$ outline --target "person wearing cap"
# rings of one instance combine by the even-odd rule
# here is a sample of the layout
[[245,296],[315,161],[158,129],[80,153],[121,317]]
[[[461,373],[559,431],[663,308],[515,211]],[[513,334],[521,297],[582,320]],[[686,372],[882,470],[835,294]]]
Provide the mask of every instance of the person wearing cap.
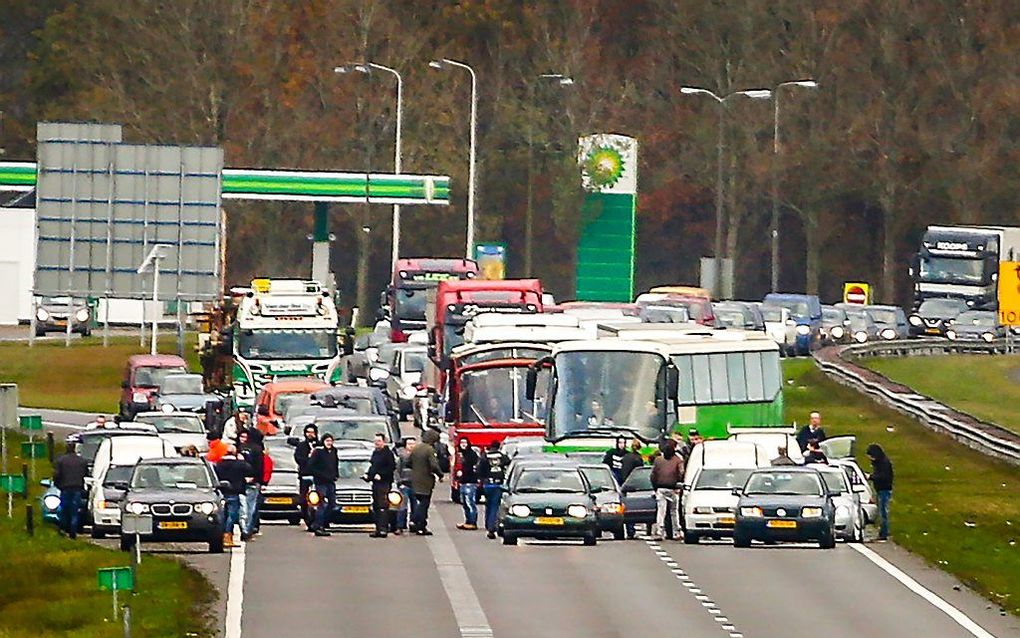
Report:
[[619,436],[615,442],[615,447],[607,451],[602,459],[602,463],[608,466],[611,470],[618,483],[622,484],[624,479],[622,475],[623,464],[623,460],[627,453],[627,441],[625,437]]
[[314,450],[309,459],[307,468],[312,477],[315,490],[321,497],[312,530],[316,536],[331,536],[328,530],[329,518],[335,504],[335,496],[336,482],[339,476],[338,458],[332,434],[327,433],[322,436],[322,445]]

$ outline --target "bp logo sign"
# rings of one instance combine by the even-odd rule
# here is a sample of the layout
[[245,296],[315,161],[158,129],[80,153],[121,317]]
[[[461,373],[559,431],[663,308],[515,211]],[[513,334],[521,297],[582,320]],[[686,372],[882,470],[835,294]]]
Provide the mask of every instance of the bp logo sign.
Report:
[[601,134],[580,138],[578,159],[581,169],[582,184],[586,191],[595,192],[636,193],[636,163],[637,141],[630,137],[607,134]]
[[598,189],[614,186],[620,179],[624,172],[623,158],[619,151],[611,147],[605,146],[594,149],[586,159],[584,169],[590,183]]

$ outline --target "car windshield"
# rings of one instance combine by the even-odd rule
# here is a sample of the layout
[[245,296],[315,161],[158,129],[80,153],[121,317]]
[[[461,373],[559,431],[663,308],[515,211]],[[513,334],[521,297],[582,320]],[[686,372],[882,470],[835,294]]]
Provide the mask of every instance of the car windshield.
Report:
[[380,432],[385,433],[387,429],[386,423],[381,421],[343,420],[321,420],[317,419],[315,423],[318,427],[319,435],[331,434],[336,440],[349,440],[372,441],[375,434]]
[[466,371],[460,375],[460,421],[467,423],[493,424],[498,423],[537,423],[540,416],[536,414],[535,402],[528,400],[526,396],[526,385],[527,369],[522,367],[501,367],[487,369]]
[[871,325],[868,315],[864,311],[848,313],[849,324],[852,331],[868,331]]
[[615,491],[616,487],[612,473],[609,468],[604,466],[598,467],[585,466],[580,469],[585,478],[588,482],[593,492]]
[[310,396],[306,396],[299,399],[290,399],[281,414],[285,421],[288,421],[301,416],[311,414],[321,409],[320,406],[313,404]]
[[425,319],[427,295],[427,288],[422,287],[420,288],[400,288],[395,292],[396,306],[396,310],[395,314],[398,319],[424,321]]
[[405,350],[402,357],[403,365],[403,372],[408,373],[423,372],[427,359],[426,351],[410,350]]
[[181,376],[171,376],[165,377],[159,387],[161,395],[196,394],[203,394],[202,377],[198,375],[183,375]]
[[781,308],[769,306],[762,306],[761,309],[764,321],[771,323],[781,323],[783,320]]
[[957,326],[964,326],[968,325],[984,327],[995,327],[998,325],[996,313],[989,311],[969,311],[961,314],[957,317],[955,322]]
[[842,493],[848,490],[845,484],[846,476],[842,469],[837,472],[829,471],[820,472],[826,485],[827,491],[834,493]]
[[804,301],[786,300],[776,300],[774,299],[769,301],[770,304],[783,307],[789,310],[792,317],[800,319],[810,317],[810,308],[808,303]]
[[289,392],[287,393],[281,393],[276,395],[274,403],[274,413],[285,416],[290,407],[298,404],[305,405],[311,405],[311,399],[309,394],[302,392]]
[[267,454],[271,457],[274,467],[274,472],[296,472],[298,469],[294,456],[294,448],[287,444],[285,439],[281,440],[275,440],[267,438],[265,441]]
[[656,306],[649,305],[647,306],[642,306],[639,312],[639,316],[642,321],[648,323],[688,323],[691,319],[687,308],[683,306],[664,306],[660,305]]
[[745,318],[742,312],[734,310],[716,310],[715,313],[717,320],[721,326],[736,329],[743,329],[745,325]]
[[134,386],[139,387],[159,387],[167,375],[178,375],[188,372],[184,367],[157,367],[147,366],[136,368],[134,375]]
[[212,487],[209,475],[204,465],[198,463],[164,464],[148,464],[142,463],[136,467],[132,476],[131,489],[207,488]]
[[370,463],[370,459],[340,459],[338,465],[339,475],[339,479],[359,479],[367,473]]
[[896,311],[892,309],[872,308],[866,308],[865,310],[871,317],[875,323],[886,326],[891,326],[895,327],[898,323]]
[[950,317],[956,316],[967,308],[966,303],[961,300],[951,299],[930,299],[925,301],[919,306],[918,313],[923,316]]
[[103,483],[103,487],[110,487],[120,483],[129,483],[135,466],[126,465],[128,466],[111,466],[107,471]]
[[927,257],[921,259],[919,273],[921,281],[936,283],[982,284],[985,265],[984,260],[977,258],[957,258]]
[[578,471],[574,469],[554,469],[524,468],[519,476],[514,491],[519,492],[536,492],[581,493],[586,491],[584,484]]
[[652,490],[651,479],[651,467],[641,467],[633,470],[622,486],[628,491],[648,491]]
[[728,468],[726,469],[705,469],[701,471],[695,483],[695,489],[710,490],[732,490],[733,488],[742,487],[746,482],[753,470],[749,469],[736,469]]
[[744,488],[744,494],[749,495],[788,495],[821,496],[823,492],[820,479],[817,472],[756,472],[751,474]]
[[188,433],[205,434],[205,429],[201,419],[196,416],[176,415],[141,415],[135,418],[137,422],[153,425],[159,433]]
[[240,332],[237,349],[240,356],[247,359],[279,360],[284,359],[327,359],[336,356],[336,330],[244,330]]
[[845,316],[844,311],[834,308],[823,308],[823,323],[827,325],[842,324]]
[[666,419],[665,376],[662,372],[666,363],[665,358],[653,353],[606,350],[602,351],[573,351],[561,352],[556,356],[555,367],[556,380],[553,412],[550,416],[549,428],[555,438],[601,430],[628,429],[647,441],[657,440],[663,431]]

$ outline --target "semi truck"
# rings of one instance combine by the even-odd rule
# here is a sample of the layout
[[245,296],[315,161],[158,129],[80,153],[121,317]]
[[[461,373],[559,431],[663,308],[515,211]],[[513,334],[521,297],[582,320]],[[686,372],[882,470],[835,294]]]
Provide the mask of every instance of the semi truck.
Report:
[[426,306],[428,290],[436,288],[441,281],[474,279],[478,273],[478,266],[474,260],[454,258],[408,258],[397,260],[394,266],[391,282],[383,296],[381,307],[387,309],[390,322],[391,342],[406,342],[410,332],[426,330]]
[[927,298],[956,298],[964,300],[971,309],[997,310],[997,279],[1000,262],[1020,260],[1020,228],[996,226],[944,226],[932,225],[925,230],[918,253],[911,264],[910,273],[914,286],[914,304],[915,310]]

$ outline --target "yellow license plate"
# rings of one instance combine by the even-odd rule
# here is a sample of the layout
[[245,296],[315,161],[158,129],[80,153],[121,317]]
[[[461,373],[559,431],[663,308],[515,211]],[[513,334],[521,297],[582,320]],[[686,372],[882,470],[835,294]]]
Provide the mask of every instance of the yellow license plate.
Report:
[[735,525],[735,517],[727,517],[718,519],[718,524],[723,525]]
[[287,505],[292,504],[293,500],[291,497],[268,497],[264,500],[266,504],[277,505]]
[[178,522],[172,521],[158,523],[158,528],[165,530],[172,530],[187,529],[189,523],[182,521]]
[[341,512],[348,514],[366,514],[370,512],[370,506],[341,506]]
[[565,520],[561,517],[536,517],[535,522],[538,525],[563,525]]
[[940,334],[940,329],[929,328],[924,331],[928,334],[933,334],[937,335]]
[[767,523],[767,527],[774,528],[791,529],[795,529],[797,526],[797,522],[790,520],[769,520]]

